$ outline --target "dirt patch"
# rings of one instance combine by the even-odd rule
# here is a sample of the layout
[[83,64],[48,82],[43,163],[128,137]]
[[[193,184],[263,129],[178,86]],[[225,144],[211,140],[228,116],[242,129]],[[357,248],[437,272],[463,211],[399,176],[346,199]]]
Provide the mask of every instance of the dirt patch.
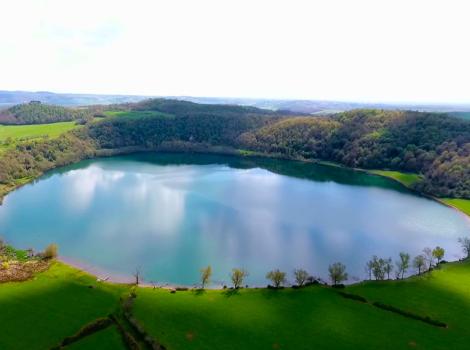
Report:
[[0,283],[10,282],[17,281],[24,281],[29,279],[33,277],[35,273],[42,272],[48,269],[49,265],[50,265],[48,261],[40,260],[34,260],[25,262],[13,261],[7,262],[8,266],[6,267],[0,267]]

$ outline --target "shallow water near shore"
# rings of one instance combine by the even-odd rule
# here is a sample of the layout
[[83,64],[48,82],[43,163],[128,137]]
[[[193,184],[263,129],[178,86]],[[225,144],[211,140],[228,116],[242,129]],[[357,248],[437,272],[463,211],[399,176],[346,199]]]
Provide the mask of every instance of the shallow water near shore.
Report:
[[365,278],[364,263],[374,254],[395,259],[402,250],[416,256],[425,247],[445,247],[447,261],[463,256],[456,238],[470,234],[470,220],[459,212],[426,198],[416,195],[390,180],[335,167],[288,161],[208,155],[170,154],[140,154],[135,155],[90,160],[56,170],[8,195],[0,209],[0,235],[11,244],[21,248],[42,249],[51,242],[57,243],[64,260],[119,280],[131,280],[133,272],[138,268],[147,282],[193,285],[198,282],[199,270],[209,264],[213,267],[215,285],[229,284],[229,272],[234,267],[246,268],[250,274],[246,282],[253,286],[266,285],[265,273],[277,267],[287,272],[291,281],[293,268],[304,268],[314,275],[326,278],[329,264],[338,261],[346,263],[351,282]]

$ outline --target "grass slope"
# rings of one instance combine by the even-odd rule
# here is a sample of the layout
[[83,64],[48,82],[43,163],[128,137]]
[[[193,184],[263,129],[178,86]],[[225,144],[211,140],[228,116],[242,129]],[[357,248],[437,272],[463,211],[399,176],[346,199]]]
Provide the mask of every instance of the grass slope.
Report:
[[458,209],[466,214],[470,216],[470,200],[466,199],[445,198],[444,199],[443,197],[442,201],[447,204],[457,208]]
[[[59,122],[59,123],[28,125],[0,125],[0,149],[11,147],[17,142],[23,140],[27,140],[43,138],[47,137],[51,138],[55,138],[66,132],[79,126],[74,122]],[[12,142],[9,145],[4,143],[10,138]]]
[[144,324],[146,329],[169,349],[313,349],[467,349],[470,336],[470,263],[453,263],[423,277],[417,277],[405,281],[371,282],[349,287],[347,291],[363,295],[373,301],[379,301],[403,308],[424,316],[428,315],[449,324],[449,329],[442,329],[361,303],[340,297],[334,289],[318,286],[309,287],[301,290],[286,289],[278,291],[268,290],[242,290],[237,293],[211,290],[202,293],[190,292],[178,292],[174,294],[162,290],[140,289],[134,307],[135,316]]
[[123,343],[122,338],[115,325],[101,331],[84,338],[78,342],[74,343],[64,349],[69,350],[89,350],[93,349],[100,350],[125,350],[127,349]]
[[[279,291],[264,289],[189,291],[171,294],[168,290],[144,288],[138,289],[133,311],[146,330],[170,350],[185,349],[430,349],[467,349],[470,341],[470,262],[448,263],[431,273],[401,281],[365,282],[347,287],[345,291],[366,297],[370,301],[379,301],[424,316],[429,316],[448,324],[448,328],[440,328],[349,299],[341,298],[335,289],[322,286],[313,286],[298,290],[287,288]],[[54,263],[51,269],[26,282],[0,284],[0,349],[48,349],[96,318],[106,316],[117,309],[120,297],[129,293],[129,287],[118,285],[97,283],[94,277],[60,263]],[[68,348],[75,349],[122,349],[122,344],[114,326],[83,339]]]
[[377,170],[370,170],[369,172],[373,174],[380,175],[386,177],[391,178],[401,183],[407,187],[411,187],[415,184],[420,181],[421,177],[417,174],[409,173],[405,173],[397,171]]
[[63,338],[74,334],[84,325],[100,317],[105,317],[117,308],[120,295],[125,291],[125,287],[115,285],[101,284],[96,284],[96,278],[61,263],[57,262],[46,272],[40,274],[32,280],[18,283],[9,283],[0,285],[0,349],[16,350],[29,349],[45,350],[60,343]]

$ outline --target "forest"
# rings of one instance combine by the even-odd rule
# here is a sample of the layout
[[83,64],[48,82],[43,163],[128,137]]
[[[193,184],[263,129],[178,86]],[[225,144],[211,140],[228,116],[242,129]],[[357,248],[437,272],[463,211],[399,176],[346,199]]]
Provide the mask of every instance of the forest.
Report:
[[32,101],[28,103],[16,105],[5,110],[0,110],[0,124],[14,125],[51,123],[69,121],[76,121],[79,123],[85,123],[91,119],[92,115],[89,110],[85,108],[79,109],[73,109],[60,106],[44,104],[36,101]]
[[[23,143],[0,158],[0,183],[7,184],[20,177],[31,176],[57,166],[95,155],[97,151],[131,148],[142,150],[194,150],[195,146],[222,146],[281,158],[330,161],[350,167],[368,169],[387,169],[420,174],[423,180],[414,185],[416,190],[439,197],[470,198],[470,121],[443,114],[408,111],[368,110],[355,110],[328,116],[294,116],[287,112],[276,112],[249,107],[222,105],[206,105],[174,100],[152,99],[140,102],[90,109],[89,114],[100,112],[107,117],[100,121],[87,124],[84,128],[72,131],[58,139]],[[106,114],[118,110],[119,114]]]

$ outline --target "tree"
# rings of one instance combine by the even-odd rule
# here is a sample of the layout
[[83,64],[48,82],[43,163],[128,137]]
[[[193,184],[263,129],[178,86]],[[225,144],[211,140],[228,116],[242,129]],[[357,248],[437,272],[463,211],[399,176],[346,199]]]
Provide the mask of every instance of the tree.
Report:
[[466,258],[469,258],[470,256],[470,238],[466,237],[462,237],[458,239],[458,241],[460,244],[466,256]]
[[432,253],[433,257],[437,260],[437,264],[439,264],[443,258],[445,254],[445,250],[442,248],[438,246],[432,251]]
[[238,289],[243,283],[244,278],[248,276],[248,272],[246,270],[237,268],[233,268],[230,276],[234,287],[236,289]]
[[396,275],[402,279],[404,278],[404,275],[407,271],[409,267],[410,255],[404,252],[400,252],[399,255],[400,260],[396,262],[397,268],[398,270]]
[[371,280],[372,280],[373,261],[371,260],[369,260],[366,264],[365,270],[368,275],[368,279]]
[[307,271],[302,269],[295,269],[294,272],[295,279],[298,286],[303,286],[309,277],[309,275]]
[[210,282],[210,279],[212,275],[212,269],[210,265],[209,265],[205,268],[201,269],[201,281],[202,289],[204,289],[206,285]]
[[275,288],[279,288],[281,285],[286,283],[286,273],[284,272],[282,272],[278,269],[274,270],[273,270],[267,273],[266,278],[272,281],[273,284]]
[[330,265],[328,269],[330,278],[333,284],[336,285],[348,279],[348,275],[346,272],[346,266],[339,262],[333,263],[335,264]]
[[49,244],[45,249],[43,255],[44,258],[47,259],[53,259],[57,257],[58,255],[58,248],[57,244]]
[[423,255],[427,264],[428,264],[428,269],[431,269],[433,264],[434,258],[432,251],[432,249],[428,247],[427,247],[423,249]]
[[133,275],[135,279],[135,285],[139,285],[139,284],[141,280],[142,272],[140,267],[136,267],[135,271]]
[[415,257],[413,261],[413,265],[417,270],[418,268],[418,275],[420,275],[422,270],[425,268],[426,263],[426,259],[424,255],[419,255]]
[[373,273],[375,279],[378,280],[383,280],[385,277],[385,260],[376,256],[373,256],[372,261],[371,259],[370,263],[372,267],[372,275]]
[[384,271],[387,275],[387,279],[390,279],[390,274],[393,270],[393,266],[394,267],[392,262],[392,258],[389,258],[385,260],[384,269]]

